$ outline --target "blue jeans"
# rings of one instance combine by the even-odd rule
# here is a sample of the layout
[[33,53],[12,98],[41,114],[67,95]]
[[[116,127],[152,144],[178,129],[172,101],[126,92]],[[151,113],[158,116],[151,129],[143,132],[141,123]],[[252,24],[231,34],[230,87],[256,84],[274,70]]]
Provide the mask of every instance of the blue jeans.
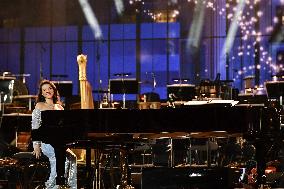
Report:
[[[41,143],[41,149],[43,154],[48,157],[50,164],[50,174],[49,178],[46,182],[45,185],[47,189],[57,189],[58,187],[56,184],[56,175],[57,177],[56,170],[56,161],[54,149],[50,144]],[[72,151],[68,149],[67,151],[65,165],[65,178],[67,178],[67,183],[70,187],[72,189],[77,189],[77,160],[76,156]]]

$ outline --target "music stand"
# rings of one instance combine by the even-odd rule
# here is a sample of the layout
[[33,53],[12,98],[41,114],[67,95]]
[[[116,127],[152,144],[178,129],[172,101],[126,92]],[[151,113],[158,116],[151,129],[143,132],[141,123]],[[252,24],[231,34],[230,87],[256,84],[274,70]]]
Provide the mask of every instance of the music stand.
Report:
[[51,81],[56,87],[61,97],[68,97],[72,96],[73,85],[72,81]]
[[167,85],[167,94],[169,98],[169,94],[173,94],[175,96],[175,100],[180,101],[190,101],[195,98],[195,85],[187,84],[174,84],[170,85]]
[[123,108],[125,108],[125,95],[128,94],[138,94],[138,82],[135,78],[131,78],[123,79],[125,78],[121,78],[117,79],[110,79],[109,82],[110,93],[113,94],[123,94]]
[[269,81],[265,83],[265,85],[267,93],[267,97],[270,99],[275,99],[279,100],[281,105],[282,105],[282,100],[284,96],[284,81]]

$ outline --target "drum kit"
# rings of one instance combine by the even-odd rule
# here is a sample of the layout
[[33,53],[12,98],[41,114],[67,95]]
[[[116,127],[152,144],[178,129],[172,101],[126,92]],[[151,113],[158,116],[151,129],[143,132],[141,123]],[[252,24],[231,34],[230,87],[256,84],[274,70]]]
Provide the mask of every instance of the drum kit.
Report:
[[31,152],[19,152],[10,157],[0,158],[0,187],[3,188],[15,189],[20,188],[27,188],[25,189],[34,188],[40,188],[40,186],[44,186],[44,182],[45,182],[49,175],[49,163],[47,158],[41,157],[39,160],[35,158]]

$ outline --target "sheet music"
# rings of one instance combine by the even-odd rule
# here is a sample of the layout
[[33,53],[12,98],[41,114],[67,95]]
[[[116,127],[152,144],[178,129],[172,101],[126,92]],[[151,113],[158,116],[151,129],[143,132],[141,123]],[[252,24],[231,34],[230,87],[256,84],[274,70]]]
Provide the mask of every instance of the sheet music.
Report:
[[189,105],[187,106],[196,105],[204,105],[209,103],[209,101],[188,101],[183,104],[185,105]]
[[239,103],[239,101],[231,100],[223,100],[209,99],[211,100],[201,101],[188,101],[183,104],[189,106],[195,105],[199,105],[214,104],[232,104],[230,105],[234,106]]

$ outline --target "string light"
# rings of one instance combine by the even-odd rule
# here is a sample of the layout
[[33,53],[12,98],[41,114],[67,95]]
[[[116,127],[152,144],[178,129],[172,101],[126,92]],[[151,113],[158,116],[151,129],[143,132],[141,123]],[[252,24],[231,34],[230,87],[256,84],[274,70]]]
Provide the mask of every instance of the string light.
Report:
[[[259,11],[256,13],[256,17],[254,16],[249,17],[253,14],[249,12],[254,10],[255,5],[261,2],[260,0],[251,1],[247,0],[246,3],[247,9],[245,9],[246,12],[242,14],[242,16],[238,18],[238,25],[240,29],[240,31],[243,35],[242,39],[244,43],[250,43],[251,40],[255,39],[255,41],[252,45],[256,45],[256,41],[257,43],[261,43],[263,39],[262,37],[264,34],[260,31],[256,31],[253,29],[255,24],[256,23],[263,17],[264,13],[263,11]],[[268,70],[266,66],[268,66],[273,70],[278,70],[283,69],[283,65],[276,66],[274,62],[273,64],[271,56],[269,56],[269,52],[262,46],[260,46],[261,55],[260,60],[260,64],[258,65],[257,65],[256,69],[259,69]],[[244,47],[239,46],[237,54],[240,57],[247,56],[251,56],[251,52],[252,46],[248,44],[243,46]],[[241,75],[247,74],[247,70],[245,66],[238,71],[236,72],[238,73],[233,80],[236,81],[239,77]],[[230,11],[232,12],[227,13],[227,19],[231,22],[233,18],[233,14],[236,10],[236,7],[231,7]],[[273,27],[271,26],[267,26],[265,30],[266,35],[267,34],[273,31]],[[229,60],[234,64],[236,59],[233,55]],[[279,21],[277,17],[273,17],[273,23],[278,23]],[[249,70],[252,70],[256,67],[253,65],[254,66],[249,66]],[[227,2],[226,7],[226,8],[230,8],[229,4]],[[284,4],[284,0],[280,3]],[[255,50],[254,52],[256,53],[259,51]],[[253,54],[253,57],[255,57],[255,54]],[[220,13],[223,11],[219,11]],[[265,64],[262,66],[261,64]],[[271,72],[270,70],[267,72]]]
[[[278,70],[284,69],[282,65],[278,66],[273,60],[269,49],[269,45],[261,46],[265,39],[263,36],[269,35],[273,30],[273,25],[278,24],[280,21],[278,17],[274,16],[272,19],[272,25],[268,25],[266,28],[262,26],[267,23],[261,23],[262,27],[260,28],[264,31],[256,30],[255,26],[260,23],[260,21],[266,14],[265,10],[258,10],[255,14],[255,7],[260,5],[260,3],[266,3],[266,0],[245,0],[245,7],[242,11],[237,18],[237,24],[239,31],[242,36],[239,39],[242,41],[238,47],[236,52],[232,51],[229,52],[229,64],[232,65],[232,69],[237,69],[235,67],[239,67],[239,58],[247,58],[251,59],[256,57],[255,53],[259,53],[259,63],[256,67],[256,69],[265,70],[265,73],[269,73],[274,72]],[[188,3],[191,3],[196,5],[200,2],[204,4],[207,9],[217,13],[218,17],[222,18],[226,20],[230,23],[232,23],[236,12],[238,3],[242,0],[227,0],[225,4],[218,3],[219,0],[187,0]],[[173,19],[170,21],[175,21],[180,13],[177,8],[169,11],[171,12],[156,11],[148,9],[145,7],[143,7],[143,13],[148,16],[156,22],[165,21],[165,17],[162,15],[166,15],[168,19]],[[256,65],[245,65],[244,67],[240,67],[236,72],[236,74],[233,79],[235,81],[242,79],[241,76],[245,76],[249,70],[253,73]],[[144,0],[129,0],[129,4],[132,5],[139,2],[144,5]],[[178,4],[176,0],[172,0],[169,2],[173,5]],[[259,51],[253,47],[257,44],[260,44]],[[284,5],[284,0],[279,0],[279,5]],[[209,72],[207,68],[205,68],[204,71]],[[251,61],[251,64],[254,64],[254,61]],[[236,44],[233,45],[236,47]]]

